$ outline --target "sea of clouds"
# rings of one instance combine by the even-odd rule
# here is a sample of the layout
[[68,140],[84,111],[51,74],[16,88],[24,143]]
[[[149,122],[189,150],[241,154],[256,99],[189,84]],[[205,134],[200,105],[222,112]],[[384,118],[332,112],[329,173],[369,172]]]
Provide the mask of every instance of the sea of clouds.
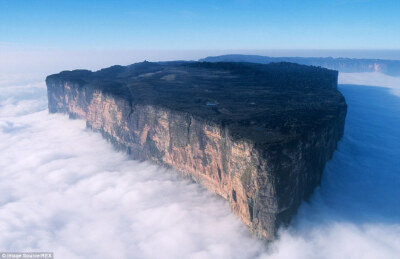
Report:
[[[341,74],[339,90],[343,93],[349,106],[344,136],[331,160],[327,164],[321,184],[308,202],[304,202],[290,227],[280,230],[279,239],[268,246],[250,236],[247,230],[231,212],[227,203],[199,186],[181,178],[176,173],[151,164],[129,160],[125,154],[116,151],[101,136],[86,129],[84,120],[69,120],[66,115],[48,114],[46,88],[41,77],[0,74],[0,251],[46,251],[55,253],[56,258],[396,258],[400,252],[400,98],[396,95],[400,85],[400,79],[377,74]],[[370,87],[364,85],[386,86],[392,88]]]

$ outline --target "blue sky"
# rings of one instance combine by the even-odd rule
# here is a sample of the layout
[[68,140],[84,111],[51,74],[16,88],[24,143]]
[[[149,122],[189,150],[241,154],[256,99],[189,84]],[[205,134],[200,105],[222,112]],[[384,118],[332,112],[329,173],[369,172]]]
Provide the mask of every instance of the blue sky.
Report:
[[140,1],[84,1],[0,0],[0,45],[18,45],[73,49],[240,49],[400,49],[400,0],[395,0],[263,0],[207,0],[189,1],[185,0],[167,1],[144,0]]

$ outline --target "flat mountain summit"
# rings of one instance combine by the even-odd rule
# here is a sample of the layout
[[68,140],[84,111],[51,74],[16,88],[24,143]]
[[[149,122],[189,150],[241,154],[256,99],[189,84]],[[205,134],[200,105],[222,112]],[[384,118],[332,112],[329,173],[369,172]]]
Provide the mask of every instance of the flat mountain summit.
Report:
[[284,62],[263,64],[219,62],[215,63],[201,62],[163,62],[159,63],[143,62],[127,66],[115,66],[94,72],[86,70],[65,71],[55,75],[49,76],[49,79],[60,79],[76,82],[81,86],[91,87],[127,100],[133,103],[155,105],[190,114],[199,118],[210,120],[230,129],[234,137],[250,139],[257,143],[286,141],[289,135],[293,137],[308,129],[318,127],[336,117],[345,104],[344,98],[336,88],[338,72],[327,69]]
[[157,63],[144,62],[126,66],[115,66],[94,72],[84,70],[68,71],[47,77],[49,111],[67,113],[71,116],[85,119],[88,127],[99,132],[119,149],[125,150],[133,159],[149,160],[182,173],[228,201],[233,211],[256,236],[271,240],[275,238],[277,230],[281,225],[287,225],[303,199],[307,199],[320,181],[326,161],[330,159],[343,133],[347,108],[345,100],[337,88],[338,72],[323,68],[282,62],[267,64],[216,62],[167,62]]

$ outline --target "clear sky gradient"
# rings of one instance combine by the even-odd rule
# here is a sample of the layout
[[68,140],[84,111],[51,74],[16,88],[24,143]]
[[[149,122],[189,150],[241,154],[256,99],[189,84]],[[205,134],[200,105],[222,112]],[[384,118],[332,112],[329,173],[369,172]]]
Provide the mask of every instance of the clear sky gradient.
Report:
[[77,49],[219,49],[400,49],[400,0],[240,0],[206,0],[190,1],[186,0],[164,1],[145,0],[139,1],[97,1],[71,0],[67,1],[21,0],[0,0],[0,45],[17,45]]

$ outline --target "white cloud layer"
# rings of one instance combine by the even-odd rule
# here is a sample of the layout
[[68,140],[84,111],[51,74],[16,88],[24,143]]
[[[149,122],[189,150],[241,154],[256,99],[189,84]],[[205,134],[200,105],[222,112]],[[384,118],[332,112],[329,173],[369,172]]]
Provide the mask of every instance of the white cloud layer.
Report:
[[392,93],[400,97],[400,77],[395,77],[383,74],[376,72],[372,73],[340,73],[339,76],[339,80],[338,80],[340,84],[348,84],[368,86],[372,86],[383,87],[391,89]]
[[148,163],[141,163],[130,160],[122,153],[117,152],[98,134],[85,130],[85,123],[80,120],[70,120],[65,115],[49,115],[46,109],[46,90],[43,84],[25,86],[1,87],[0,103],[0,251],[27,251],[32,250],[53,251],[58,258],[230,258],[252,258],[263,250],[262,244],[251,238],[246,229],[231,213],[227,203],[196,185],[180,178],[174,173]]
[[[390,94],[386,89],[354,86],[340,86],[349,106],[345,135],[331,161],[327,164],[322,183],[308,203],[304,203],[290,228],[280,230],[280,239],[267,247],[259,241],[250,237],[247,230],[231,212],[227,203],[196,185],[180,178],[175,173],[150,164],[130,160],[122,153],[117,152],[98,134],[85,130],[85,123],[80,120],[70,120],[64,115],[48,115],[46,91],[44,83],[34,83],[33,78],[3,76],[3,81],[0,85],[0,251],[53,251],[58,258],[396,258],[400,253],[400,163],[400,98]],[[340,77],[340,82],[392,86],[385,75],[348,74]]]

